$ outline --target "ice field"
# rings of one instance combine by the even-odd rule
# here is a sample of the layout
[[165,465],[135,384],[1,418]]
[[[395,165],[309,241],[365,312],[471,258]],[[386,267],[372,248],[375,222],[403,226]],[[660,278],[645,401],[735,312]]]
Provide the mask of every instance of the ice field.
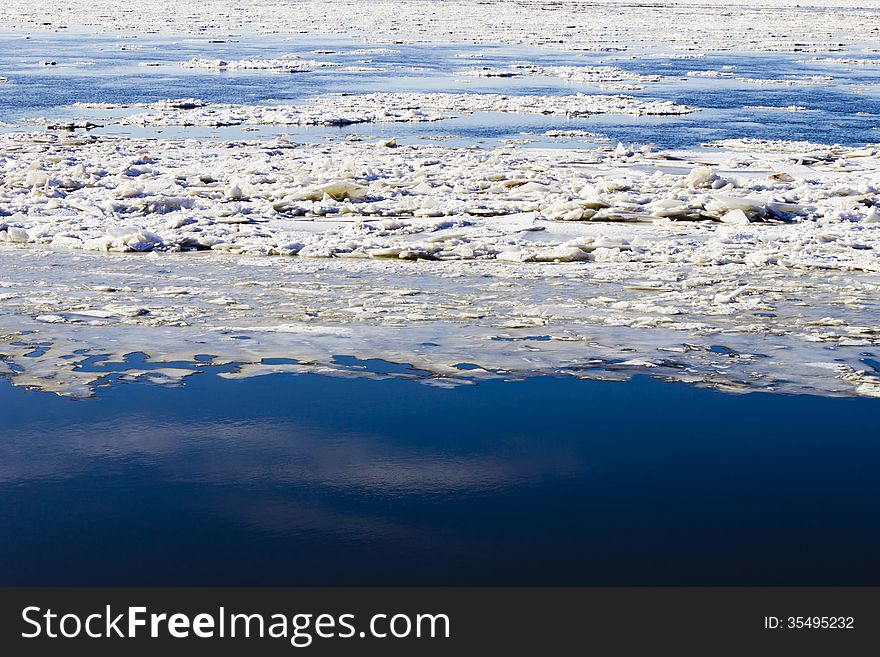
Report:
[[736,391],[880,396],[880,205],[880,9],[864,1],[699,3],[371,2],[369,25],[339,2],[236,3],[214,0],[200,4],[149,2],[132,9],[119,2],[75,2],[51,9],[15,0],[0,7],[0,334],[0,369],[13,383],[82,398],[118,378],[175,384],[204,369],[232,378],[282,371],[413,378],[441,387],[542,374],[618,380],[638,373]]

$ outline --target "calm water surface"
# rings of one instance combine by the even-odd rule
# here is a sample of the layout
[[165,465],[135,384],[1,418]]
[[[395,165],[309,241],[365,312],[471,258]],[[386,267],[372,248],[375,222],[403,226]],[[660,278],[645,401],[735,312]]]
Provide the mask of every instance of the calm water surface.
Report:
[[880,449],[876,422],[880,400],[751,394],[735,395],[642,378],[622,384],[547,377],[440,389],[390,376],[382,380],[283,375],[231,381],[203,372],[178,389],[137,383],[111,385],[92,400],[76,401],[0,384],[0,584],[880,584],[877,552],[880,547]]

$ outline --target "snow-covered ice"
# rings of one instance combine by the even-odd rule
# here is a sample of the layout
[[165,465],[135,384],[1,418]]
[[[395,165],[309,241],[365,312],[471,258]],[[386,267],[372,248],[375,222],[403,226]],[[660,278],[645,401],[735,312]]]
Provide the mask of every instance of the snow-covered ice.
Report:
[[829,53],[876,44],[880,15],[873,3],[862,0],[741,0],[714,4],[699,0],[678,0],[674,5],[664,0],[594,0],[586,4],[577,0],[498,0],[476,4],[468,0],[397,0],[367,3],[362,11],[352,11],[350,2],[339,0],[255,0],[245,3],[234,0],[207,0],[197,3],[144,0],[135,7],[119,0],[73,0],[63,3],[37,3],[24,0],[10,0],[0,5],[1,22],[24,32],[82,27],[93,31],[144,34],[182,32],[200,36],[225,37],[235,33],[343,35],[373,41],[418,42],[515,43],[583,51],[620,52],[647,44],[660,49],[661,54],[698,53],[736,49],[768,52]]
[[[203,351],[240,364],[240,375],[278,369],[260,364],[263,358],[294,358],[283,370],[347,371],[332,361],[339,352],[403,362],[453,381],[562,371],[579,376],[606,376],[646,370],[673,378],[734,388],[876,394],[878,378],[860,355],[880,341],[875,322],[880,221],[875,201],[880,179],[878,150],[802,144],[752,144],[750,151],[662,152],[629,149],[553,150],[402,147],[368,144],[295,145],[285,140],[241,143],[15,134],[3,136],[2,238],[5,242],[0,299],[8,340],[4,350],[14,381],[84,395],[101,375],[75,367],[78,360],[109,352],[117,359],[141,342],[176,346],[151,352],[159,360],[190,360]],[[75,255],[73,250],[172,253],[155,257]],[[64,278],[47,276],[47,264],[62,263]],[[37,344],[52,345],[38,357],[21,358]],[[718,342],[737,355],[720,357],[709,349]],[[455,370],[461,362],[480,364],[480,372]]]
[[[702,147],[673,149],[607,141],[600,121],[619,116],[636,125],[702,116],[702,95],[678,91],[739,84],[761,94],[759,102],[735,104],[738,111],[806,120],[816,112],[810,95],[836,86],[840,71],[858,67],[867,94],[880,40],[880,11],[857,0],[737,0],[735,7],[697,2],[492,2],[400,0],[369,4],[370,22],[339,2],[167,3],[150,0],[134,9],[116,0],[76,1],[55,7],[10,0],[0,10],[11,31],[106,30],[133,38],[166,30],[211,44],[272,34],[335,36],[303,56],[269,48],[231,57],[205,47],[174,59],[172,75],[204,75],[221,84],[237,72],[281,82],[347,73],[353,93],[325,92],[318,86],[302,100],[187,98],[74,97],[67,108],[43,107],[0,133],[0,371],[14,383],[84,397],[115,375],[173,385],[204,369],[239,378],[277,371],[379,376],[361,363],[376,358],[403,364],[394,374],[442,386],[542,374],[618,379],[641,373],[730,390],[880,396],[880,203],[880,144],[828,144],[820,129],[796,140],[707,131]],[[358,86],[360,77],[402,68],[386,61],[414,44],[440,45],[458,43],[450,88]],[[501,115],[537,121],[500,143],[412,144],[406,140],[420,124]],[[799,71],[759,75],[715,59],[731,50],[802,57]],[[297,130],[381,124],[383,130],[310,141],[297,139]],[[575,65],[541,60],[536,51],[602,54],[605,60]],[[530,47],[528,61],[493,60],[490,45]],[[69,61],[50,53],[40,71],[63,76]],[[637,64],[654,60],[675,67],[670,75],[642,71]],[[218,131],[229,126],[259,132],[253,139],[233,139]],[[169,67],[150,54],[138,61],[150,70]],[[4,88],[17,93],[15,72],[4,71]],[[784,32],[745,28],[783,22]],[[864,102],[866,121],[877,114]],[[135,365],[126,356],[146,352]]]
[[75,107],[85,110],[147,110],[126,114],[116,119],[119,123],[146,126],[211,126],[262,125],[349,125],[380,122],[423,122],[438,121],[458,115],[482,112],[516,113],[581,117],[599,114],[620,114],[636,116],[657,116],[682,115],[697,111],[692,107],[665,100],[646,100],[624,95],[589,95],[581,93],[563,96],[523,95],[519,96],[483,93],[379,93],[366,94],[330,94],[316,97],[306,104],[210,105],[194,99],[171,100],[141,105],[128,105],[112,103],[76,103]]
[[291,73],[313,71],[320,68],[338,66],[336,63],[312,60],[305,60],[292,55],[279,58],[271,59],[250,59],[230,60],[194,58],[180,63],[184,68],[215,70],[219,71],[234,70],[261,70],[285,73]]

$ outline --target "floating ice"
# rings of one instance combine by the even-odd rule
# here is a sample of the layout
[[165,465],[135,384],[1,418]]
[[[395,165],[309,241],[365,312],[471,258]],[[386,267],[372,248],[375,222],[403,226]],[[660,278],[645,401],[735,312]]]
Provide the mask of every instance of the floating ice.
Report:
[[[748,227],[726,226],[717,236],[638,225],[612,231],[593,252],[595,259],[543,264],[540,257],[512,261],[423,262],[416,266],[376,259],[247,258],[222,256],[201,259],[175,253],[158,256],[115,256],[0,245],[0,368],[14,383],[73,396],[88,396],[110,376],[125,372],[139,378],[151,370],[159,374],[153,382],[175,384],[183,374],[213,369],[235,377],[286,371],[373,377],[382,376],[336,360],[337,353],[413,365],[386,376],[419,378],[429,383],[464,384],[493,377],[516,378],[538,373],[590,378],[623,378],[640,373],[739,391],[755,390],[840,395],[877,395],[880,377],[864,356],[880,345],[876,321],[880,289],[876,278],[835,271],[793,270],[738,260],[738,253],[753,253],[760,234]],[[666,240],[650,260],[616,260],[615,252],[637,238],[645,243]],[[725,254],[695,266],[676,260],[675,253],[707,238],[717,244],[705,253]],[[146,357],[128,365],[126,354],[145,351]],[[782,241],[797,234],[779,229],[771,240]],[[564,259],[573,246],[551,249]],[[476,363],[479,368],[462,370],[459,363]]]
[[777,111],[800,112],[808,111],[806,107],[794,105],[784,106],[751,105],[745,105],[744,109],[760,110],[767,111]]
[[230,60],[193,58],[180,64],[186,68],[216,70],[221,71],[232,70],[261,70],[285,73],[307,72],[316,70],[321,68],[339,66],[336,63],[301,59],[293,55],[275,59],[248,59]]
[[[374,122],[417,122],[436,121],[456,115],[483,112],[501,112],[582,117],[598,114],[659,115],[680,115],[695,112],[695,108],[664,100],[645,100],[623,95],[590,95],[578,94],[565,96],[438,93],[373,93],[369,94],[331,94],[317,97],[305,105],[209,105],[196,101],[180,106],[186,101],[167,101],[145,105],[129,105],[128,108],[145,109],[150,111],[125,116],[117,120],[121,123],[148,126],[174,125],[179,126],[286,125],[346,125]],[[84,109],[124,109],[120,105],[78,103],[77,107]]]
[[[210,142],[15,134],[0,135],[0,152],[4,153],[0,203],[6,214],[0,223],[0,241],[102,251],[220,251],[249,254],[455,260],[498,258],[518,262],[589,260],[598,247],[617,249],[616,260],[653,262],[658,257],[692,265],[719,259],[782,264],[789,268],[824,268],[855,271],[878,270],[876,222],[876,197],[880,184],[880,149],[744,140],[712,144],[743,150],[747,155],[731,159],[730,154],[668,153],[619,146],[578,152],[515,148],[463,149],[428,146],[381,147],[369,144],[297,145],[282,139],[265,142]],[[611,222],[658,225],[652,238],[606,245],[594,231],[574,227],[588,222],[601,226]],[[701,228],[682,229],[683,222],[732,224],[749,228],[734,257],[727,242],[707,241]],[[680,232],[700,239],[672,248]]]
[[[225,376],[247,376],[280,370],[375,376],[335,359],[339,353],[412,364],[392,374],[445,385],[539,373],[619,379],[639,372],[728,389],[872,395],[880,390],[877,368],[880,229],[878,148],[770,140],[729,139],[710,143],[713,150],[663,152],[626,144],[582,150],[410,147],[383,134],[379,143],[296,144],[285,139],[245,142],[114,138],[85,133],[0,135],[0,371],[19,384],[85,397],[110,373],[172,385],[200,368],[226,368]],[[380,45],[338,53],[371,57],[395,54],[386,44],[455,41],[463,64],[480,64],[491,43],[569,49],[564,61],[577,64],[583,50],[607,53],[600,65],[489,67],[482,71],[510,71],[620,89],[654,84],[659,78],[605,64],[638,59],[699,59],[728,50],[818,53],[811,66],[873,66],[871,57],[827,55],[877,46],[878,14],[862,0],[812,0],[801,7],[778,0],[738,0],[733,6],[686,0],[673,4],[595,0],[587,11],[578,3],[556,3],[549,12],[524,3],[392,1],[372,5],[369,23],[343,3],[303,0],[293,12],[266,0],[247,3],[207,0],[198,7],[147,0],[134,10],[118,0],[76,1],[54,5],[8,0],[0,12],[10,30],[59,29],[77,24],[145,34],[168,28],[199,35],[204,59],[188,62],[198,68],[296,72],[330,63],[292,57],[217,59],[229,50],[210,50],[211,36],[226,42],[234,32],[359,35]],[[221,105],[183,98],[138,106],[96,103],[123,123],[156,126],[340,125],[369,122],[420,122],[479,112],[509,112],[576,118],[597,114],[682,115],[696,108],[643,96],[398,93],[324,96],[298,105]],[[777,78],[743,77],[748,84],[784,87],[825,85],[833,79],[806,71]],[[91,127],[87,118],[41,121],[69,133]],[[597,134],[577,128],[545,132],[542,137],[597,139]],[[125,353],[146,349],[149,368],[123,365]],[[341,72],[376,72],[370,60],[333,68]],[[724,66],[688,77],[732,77]],[[786,31],[748,29],[781,20]],[[756,107],[800,112],[801,106]]]
[[736,81],[758,85],[767,86],[809,86],[826,85],[834,79],[829,76],[800,76],[802,77],[784,78],[779,79],[773,78],[736,77]]
[[646,75],[628,71],[614,66],[543,66],[522,64],[504,68],[484,66],[472,67],[458,72],[459,75],[474,77],[499,77],[538,76],[557,77],[574,83],[603,85],[626,82],[656,82],[662,79],[660,75]]
[[809,60],[802,60],[806,63],[821,63],[842,65],[851,66],[880,66],[880,58],[862,58],[842,57],[836,58],[820,57],[816,57]]
[[[497,0],[475,4],[469,0],[394,0],[371,4],[369,22],[342,0],[303,0],[289,10],[270,0],[235,4],[225,0],[205,0],[195,12],[188,3],[170,3],[159,0],[144,0],[135,11],[122,0],[74,0],[61,4],[34,3],[27,0],[9,0],[0,7],[0,20],[13,31],[28,32],[79,26],[144,35],[164,31],[226,38],[230,33],[327,35],[335,34],[359,37],[379,44],[446,41],[474,44],[502,43],[547,46],[575,51],[615,52],[648,50],[644,56],[685,59],[700,58],[709,52],[735,49],[768,52],[819,53],[824,56],[850,47],[877,44],[878,17],[874,7],[863,0],[812,0],[795,4],[787,0],[734,0],[733,4],[712,5],[700,0],[681,0],[672,5],[631,0],[594,0],[587,9],[581,3],[554,3],[551,11],[537,10],[533,4]],[[756,26],[784,24],[785,30],[756,30]],[[651,54],[653,47],[662,43],[667,52]]]
[[689,71],[685,74],[689,77],[723,78],[733,77],[732,73],[726,71],[708,70],[703,70],[701,71]]

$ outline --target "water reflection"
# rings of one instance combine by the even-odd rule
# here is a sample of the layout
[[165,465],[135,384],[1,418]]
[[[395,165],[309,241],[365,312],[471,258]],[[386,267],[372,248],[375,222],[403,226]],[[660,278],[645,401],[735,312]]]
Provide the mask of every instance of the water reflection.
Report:
[[[577,456],[567,447],[506,440],[500,435],[496,453],[447,453],[430,445],[396,444],[393,436],[362,433],[351,427],[340,428],[338,433],[328,435],[327,428],[298,422],[295,418],[240,420],[221,418],[214,420],[152,417],[149,413],[121,411],[119,417],[53,427],[50,440],[44,427],[23,427],[1,444],[3,461],[0,465],[0,484],[42,480],[61,480],[80,476],[98,461],[141,462],[162,469],[165,480],[241,486],[307,485],[386,495],[450,495],[459,491],[500,490],[548,476],[560,476],[577,471]],[[412,426],[413,439],[425,429]],[[388,422],[394,423],[393,409],[388,409]]]
[[0,452],[0,583],[214,584],[429,583],[575,584],[690,583],[879,583],[873,555],[880,535],[875,506],[880,450],[870,436],[879,401],[752,394],[736,396],[644,379],[618,383],[542,378],[447,389],[428,388],[409,381],[279,375],[233,381],[201,373],[177,389],[141,384],[115,384],[93,400],[79,402],[2,385],[0,395],[4,416]]

